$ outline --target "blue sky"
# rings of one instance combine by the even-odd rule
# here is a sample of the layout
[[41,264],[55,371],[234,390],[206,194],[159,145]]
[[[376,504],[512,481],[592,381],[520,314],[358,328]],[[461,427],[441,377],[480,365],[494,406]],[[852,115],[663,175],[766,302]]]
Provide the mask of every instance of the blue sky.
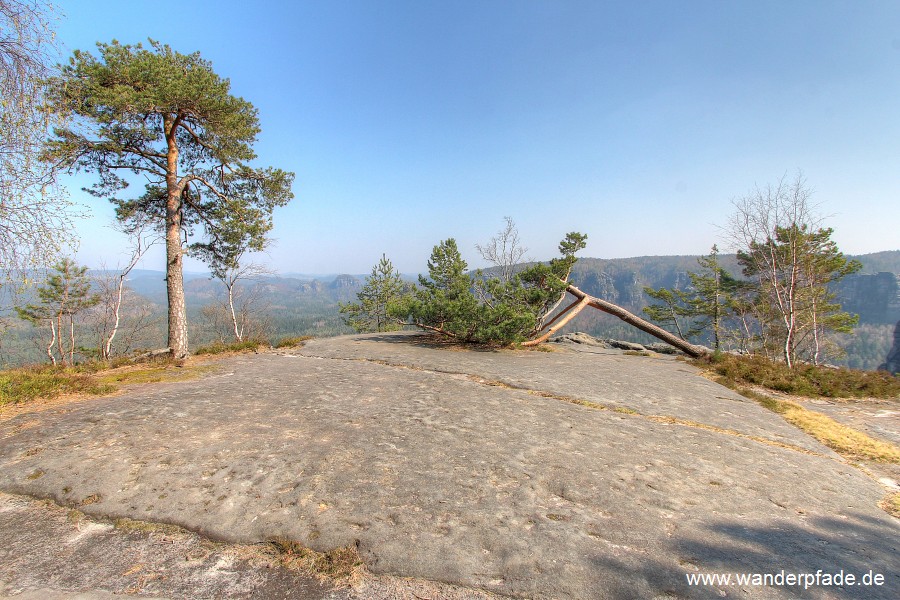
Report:
[[[550,259],[563,234],[576,229],[590,235],[584,256],[608,258],[643,255],[702,254],[715,242],[732,209],[730,200],[801,169],[842,250],[855,254],[900,248],[900,2],[666,2],[466,1],[172,2],[60,0],[59,38],[67,50],[94,48],[95,41],[134,43],[153,37],[184,53],[199,51],[239,94],[258,107],[263,131],[257,143],[258,163],[296,172],[293,203],[275,213],[274,246],[262,260],[281,272],[366,273],[384,251],[403,272],[422,272],[433,244],[454,236],[470,265],[481,266],[473,245],[490,239],[510,215],[516,222],[533,259]],[[79,225],[83,240],[78,260],[91,266],[116,264],[121,242],[109,227],[113,211],[78,190],[88,179],[69,180],[73,199],[90,205],[95,218]],[[143,267],[163,269],[162,254],[147,258]],[[187,262],[188,270],[203,270],[202,264]]]

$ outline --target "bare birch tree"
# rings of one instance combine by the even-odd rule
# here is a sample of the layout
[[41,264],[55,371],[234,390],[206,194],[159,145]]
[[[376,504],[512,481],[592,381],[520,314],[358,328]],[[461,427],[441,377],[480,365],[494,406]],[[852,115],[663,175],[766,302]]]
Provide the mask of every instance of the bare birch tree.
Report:
[[75,246],[71,222],[76,213],[63,188],[58,185],[56,165],[40,161],[39,155],[51,125],[59,122],[59,114],[47,110],[45,103],[45,82],[52,72],[58,48],[53,27],[55,8],[49,3],[39,0],[0,0],[0,282],[27,281],[28,270],[53,263],[63,248]]
[[[122,310],[128,276],[149,249],[164,240],[161,232],[151,221],[135,219],[117,228],[128,235],[130,254],[128,263],[115,274],[108,273],[96,278],[95,283],[99,290],[100,301],[99,310],[100,315],[97,321],[98,345],[98,353],[101,360],[109,360],[112,355],[114,341],[120,329],[122,317]],[[143,310],[134,325],[140,329],[151,327],[153,322]],[[134,337],[134,331],[129,337]]]
[[496,268],[498,277],[502,282],[507,283],[511,281],[516,271],[516,267],[524,261],[528,248],[522,245],[515,222],[508,216],[504,217],[505,225],[503,229],[485,245],[476,244],[476,249],[484,260],[488,262]]
[[227,294],[227,308],[232,328],[236,341],[241,342],[255,334],[260,335],[265,329],[261,318],[259,323],[254,323],[261,315],[263,311],[259,297],[259,286],[248,287],[244,286],[238,287],[239,282],[247,283],[264,276],[274,274],[273,270],[261,264],[251,262],[244,265],[238,263],[234,268],[230,268],[221,273],[220,281],[225,285]]
[[823,349],[827,346],[825,335],[833,331],[848,331],[857,322],[854,317],[840,311],[829,285],[858,270],[859,262],[847,260],[830,238],[833,230],[821,227],[822,218],[815,213],[811,200],[812,191],[799,173],[792,181],[780,180],[778,184],[756,189],[746,196],[734,201],[735,211],[726,230],[737,251],[738,263],[756,288],[755,309],[767,353],[780,355],[790,368],[801,354],[816,364],[820,361]]

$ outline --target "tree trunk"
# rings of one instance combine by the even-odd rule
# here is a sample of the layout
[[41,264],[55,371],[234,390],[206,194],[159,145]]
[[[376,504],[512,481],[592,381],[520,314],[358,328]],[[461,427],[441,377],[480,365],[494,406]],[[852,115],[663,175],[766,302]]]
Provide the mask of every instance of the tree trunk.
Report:
[[567,313],[565,317],[559,320],[556,324],[549,327],[546,332],[539,337],[522,344],[524,346],[532,346],[543,342],[550,338],[553,334],[564,326],[576,316],[582,310],[589,305],[591,297],[586,294],[583,298],[568,307],[550,322],[551,325],[561,315]]
[[61,363],[65,366],[67,366],[66,353],[63,346],[62,331],[62,313],[57,313],[56,317],[57,343],[57,351],[59,355]]
[[120,311],[123,299],[124,283],[130,267],[127,271],[119,275],[119,279],[117,287],[117,294],[114,306],[114,323],[112,329],[109,333],[104,346],[102,360],[110,360],[112,342],[117,334],[120,322]]
[[166,251],[166,278],[168,302],[168,344],[173,358],[180,359],[186,357],[188,353],[187,327],[183,278],[180,216],[180,204],[177,199],[173,203],[170,198],[167,208]]
[[74,365],[75,338],[74,321],[74,314],[69,314],[70,324],[70,336],[69,359],[69,364]]
[[56,330],[52,318],[48,320],[51,330],[51,339],[47,347],[47,353],[53,365],[57,364],[56,358],[53,354],[53,348],[56,342],[57,335]]
[[243,324],[239,329],[238,321],[234,305],[233,289],[235,284],[233,282],[227,285],[228,295],[228,301],[234,334],[238,342],[243,342]]
[[814,346],[813,353],[813,364],[818,367],[820,364],[821,344],[819,332],[818,315],[817,303],[814,297],[812,304],[812,320],[813,342]]
[[692,357],[699,357],[706,353],[703,349],[688,342],[651,323],[640,318],[626,310],[618,306],[587,294],[570,284],[567,288],[567,291],[591,306],[621,319],[627,323],[681,350]]
[[182,204],[182,191],[177,178],[178,147],[176,141],[176,127],[174,117],[167,116],[164,120],[164,128],[168,144],[166,181],[167,185],[166,226],[165,234],[166,242],[166,276],[168,303],[168,344],[173,358],[182,359],[188,355],[188,346],[187,323],[183,279],[183,254],[181,242],[183,209]]
[[720,349],[720,334],[721,308],[720,301],[721,279],[721,275],[718,269],[718,264],[716,264],[716,270],[714,271],[715,283],[715,291],[713,299],[715,304],[713,311],[714,349],[717,353]]

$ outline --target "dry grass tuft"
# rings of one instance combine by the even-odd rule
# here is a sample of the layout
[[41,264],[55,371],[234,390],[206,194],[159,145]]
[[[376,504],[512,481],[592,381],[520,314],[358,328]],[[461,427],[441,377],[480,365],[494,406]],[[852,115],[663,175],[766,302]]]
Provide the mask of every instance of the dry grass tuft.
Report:
[[278,349],[282,348],[291,347],[299,347],[303,345],[307,341],[314,338],[314,336],[305,335],[303,336],[295,336],[283,338],[276,343],[274,347]]
[[287,568],[296,569],[309,573],[321,578],[340,581],[348,581],[360,572],[363,563],[355,546],[342,547],[323,553],[312,550],[295,541],[282,537],[275,537],[268,542],[280,563]]
[[755,400],[766,408],[781,415],[784,419],[812,436],[830,448],[847,458],[900,464],[900,448],[888,442],[877,440],[859,431],[844,425],[823,414],[807,409],[796,403],[773,398],[748,390],[738,390],[742,395]]
[[880,507],[889,514],[897,518],[900,518],[900,492],[891,494],[880,503]]
[[102,496],[99,494],[91,494],[83,499],[77,504],[80,506],[85,506],[97,503],[102,501]]
[[113,523],[114,527],[119,530],[124,532],[139,533],[150,535],[155,534],[166,536],[173,536],[190,535],[190,532],[176,525],[161,523],[141,521],[127,518],[118,518]]

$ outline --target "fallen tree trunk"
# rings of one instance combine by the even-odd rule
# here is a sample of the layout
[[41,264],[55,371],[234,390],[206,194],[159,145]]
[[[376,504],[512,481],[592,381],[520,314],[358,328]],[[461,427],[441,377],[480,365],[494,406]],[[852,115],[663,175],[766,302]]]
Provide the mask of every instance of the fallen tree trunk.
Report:
[[629,324],[681,350],[692,357],[699,357],[706,353],[705,349],[694,345],[647,321],[614,304],[592,296],[569,284],[565,290],[579,299],[571,308],[577,306],[579,310],[575,310],[555,326],[551,328],[539,337],[524,343],[523,346],[531,346],[544,342],[568,321],[585,306],[590,306],[617,317]]
[[589,305],[590,297],[586,297],[578,300],[563,310],[544,326],[544,332],[537,338],[522,344],[525,346],[530,346],[538,344],[550,338],[553,334],[564,326],[578,314],[582,310]]

